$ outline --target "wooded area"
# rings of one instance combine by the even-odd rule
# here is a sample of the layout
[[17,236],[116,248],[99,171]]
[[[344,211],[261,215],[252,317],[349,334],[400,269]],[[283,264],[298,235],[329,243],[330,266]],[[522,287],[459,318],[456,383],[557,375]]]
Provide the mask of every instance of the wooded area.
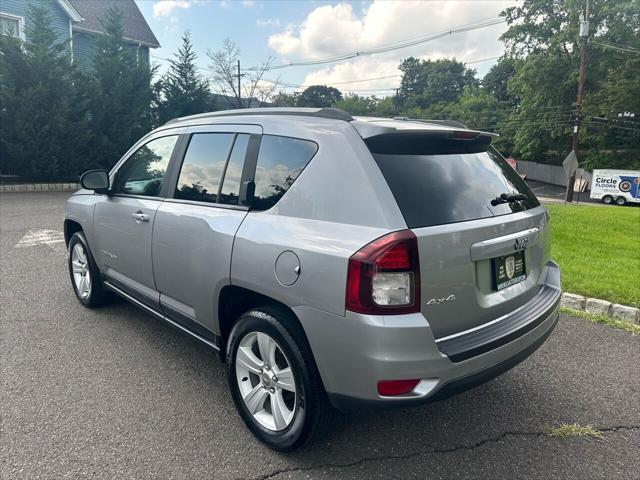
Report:
[[[501,37],[507,51],[481,80],[473,69],[454,59],[425,60],[409,57],[400,62],[401,84],[394,95],[381,98],[342,94],[336,87],[313,85],[298,93],[277,92],[259,80],[272,63],[271,58],[253,78],[245,79],[250,98],[241,100],[228,81],[229,68],[241,55],[231,40],[220,51],[209,54],[214,74],[206,77],[198,68],[188,32],[165,74],[155,80],[157,69],[139,61],[123,39],[122,20],[118,11],[111,11],[104,22],[107,34],[99,36],[92,69],[85,72],[71,62],[67,44],[57,41],[45,8],[31,8],[26,42],[0,35],[0,173],[17,175],[30,180],[72,180],[89,168],[110,168],[137,139],[154,127],[176,117],[224,108],[252,105],[336,107],[355,115],[404,116],[414,118],[455,119],[472,128],[497,132],[501,135],[496,144],[503,152],[521,160],[559,163],[570,151],[570,136],[574,123],[579,57],[579,22],[584,6],[584,0],[528,0],[503,12],[509,27]],[[640,168],[640,8],[637,1],[592,0],[585,89],[580,130],[580,162],[583,167]],[[230,93],[238,101],[222,107],[216,93]]]

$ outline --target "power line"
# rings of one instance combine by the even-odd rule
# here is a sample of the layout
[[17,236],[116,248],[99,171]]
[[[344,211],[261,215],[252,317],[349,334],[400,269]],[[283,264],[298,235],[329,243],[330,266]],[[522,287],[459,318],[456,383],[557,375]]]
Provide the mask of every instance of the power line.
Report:
[[[336,62],[364,56],[387,52],[425,43],[447,36],[474,30],[500,24],[506,22],[506,19],[501,17],[496,19],[468,24],[460,27],[454,27],[447,30],[416,39],[384,45],[371,49],[339,55],[297,62],[291,62],[286,64],[269,67],[265,70],[274,70],[292,67],[303,66],[310,66]],[[255,71],[263,67],[254,66],[246,69]]]
[[623,130],[630,131],[637,133],[640,133],[640,128],[636,128],[617,125],[614,125],[602,122],[595,121],[586,122],[589,123],[587,124],[602,126],[609,128],[619,129]]
[[[402,74],[395,74],[386,76],[363,79],[335,82],[326,83],[326,85],[332,86],[335,85],[340,85],[358,83],[381,80],[402,77]],[[494,56],[477,60],[469,61],[463,61],[459,62],[467,65],[481,63],[499,58],[501,56]],[[398,87],[394,88],[376,89],[367,89],[370,90],[394,90]],[[297,85],[294,87],[302,88],[307,87],[304,85]],[[272,83],[273,81],[262,79]],[[347,91],[356,91],[354,90],[348,89]]]
[[640,50],[636,50],[635,48],[626,46],[617,46],[613,44],[602,42],[596,41],[591,42],[597,45],[606,49],[610,49],[627,53],[631,53],[640,54]]

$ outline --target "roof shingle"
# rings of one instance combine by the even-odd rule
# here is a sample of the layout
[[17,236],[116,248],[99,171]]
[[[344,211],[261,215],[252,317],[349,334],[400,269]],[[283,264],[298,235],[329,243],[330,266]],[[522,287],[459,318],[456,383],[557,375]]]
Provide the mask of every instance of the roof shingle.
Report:
[[153,48],[160,46],[158,41],[136,4],[134,0],[68,0],[77,11],[85,20],[73,27],[82,30],[86,29],[93,32],[104,33],[104,28],[101,22],[105,17],[108,10],[112,7],[119,8],[123,15],[123,21],[124,37],[135,42],[141,42]]

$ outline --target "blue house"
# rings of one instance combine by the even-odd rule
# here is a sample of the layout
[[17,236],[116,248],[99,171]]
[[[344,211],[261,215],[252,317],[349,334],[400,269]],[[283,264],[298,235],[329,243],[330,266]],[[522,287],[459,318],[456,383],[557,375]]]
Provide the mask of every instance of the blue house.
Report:
[[101,21],[111,7],[119,8],[123,15],[123,26],[125,39],[136,51],[139,61],[149,63],[149,49],[160,47],[159,43],[136,4],[133,0],[0,0],[0,34],[26,39],[29,6],[33,1],[40,5],[44,4],[49,7],[52,20],[52,27],[58,34],[61,40],[68,41],[74,62],[86,67],[91,67],[95,37],[104,33]]

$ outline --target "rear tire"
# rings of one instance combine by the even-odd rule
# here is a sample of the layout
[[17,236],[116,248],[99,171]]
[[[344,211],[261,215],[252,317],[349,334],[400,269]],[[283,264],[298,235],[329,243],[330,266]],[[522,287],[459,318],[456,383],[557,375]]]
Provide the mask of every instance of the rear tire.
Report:
[[624,206],[626,203],[626,198],[624,197],[618,196],[615,201],[618,206]]
[[276,450],[290,451],[308,444],[327,430],[333,411],[325,392],[307,341],[296,320],[291,318],[291,313],[272,307],[261,307],[245,313],[239,318],[230,335],[227,350],[228,381],[236,407],[246,425],[259,440]]
[[613,199],[610,195],[606,195],[602,197],[602,201],[603,203],[608,205],[613,203]]
[[68,265],[71,282],[75,293],[78,299],[85,307],[92,308],[107,304],[112,300],[112,294],[104,289],[100,272],[94,260],[83,232],[80,231],[73,234],[69,242],[68,249]]

